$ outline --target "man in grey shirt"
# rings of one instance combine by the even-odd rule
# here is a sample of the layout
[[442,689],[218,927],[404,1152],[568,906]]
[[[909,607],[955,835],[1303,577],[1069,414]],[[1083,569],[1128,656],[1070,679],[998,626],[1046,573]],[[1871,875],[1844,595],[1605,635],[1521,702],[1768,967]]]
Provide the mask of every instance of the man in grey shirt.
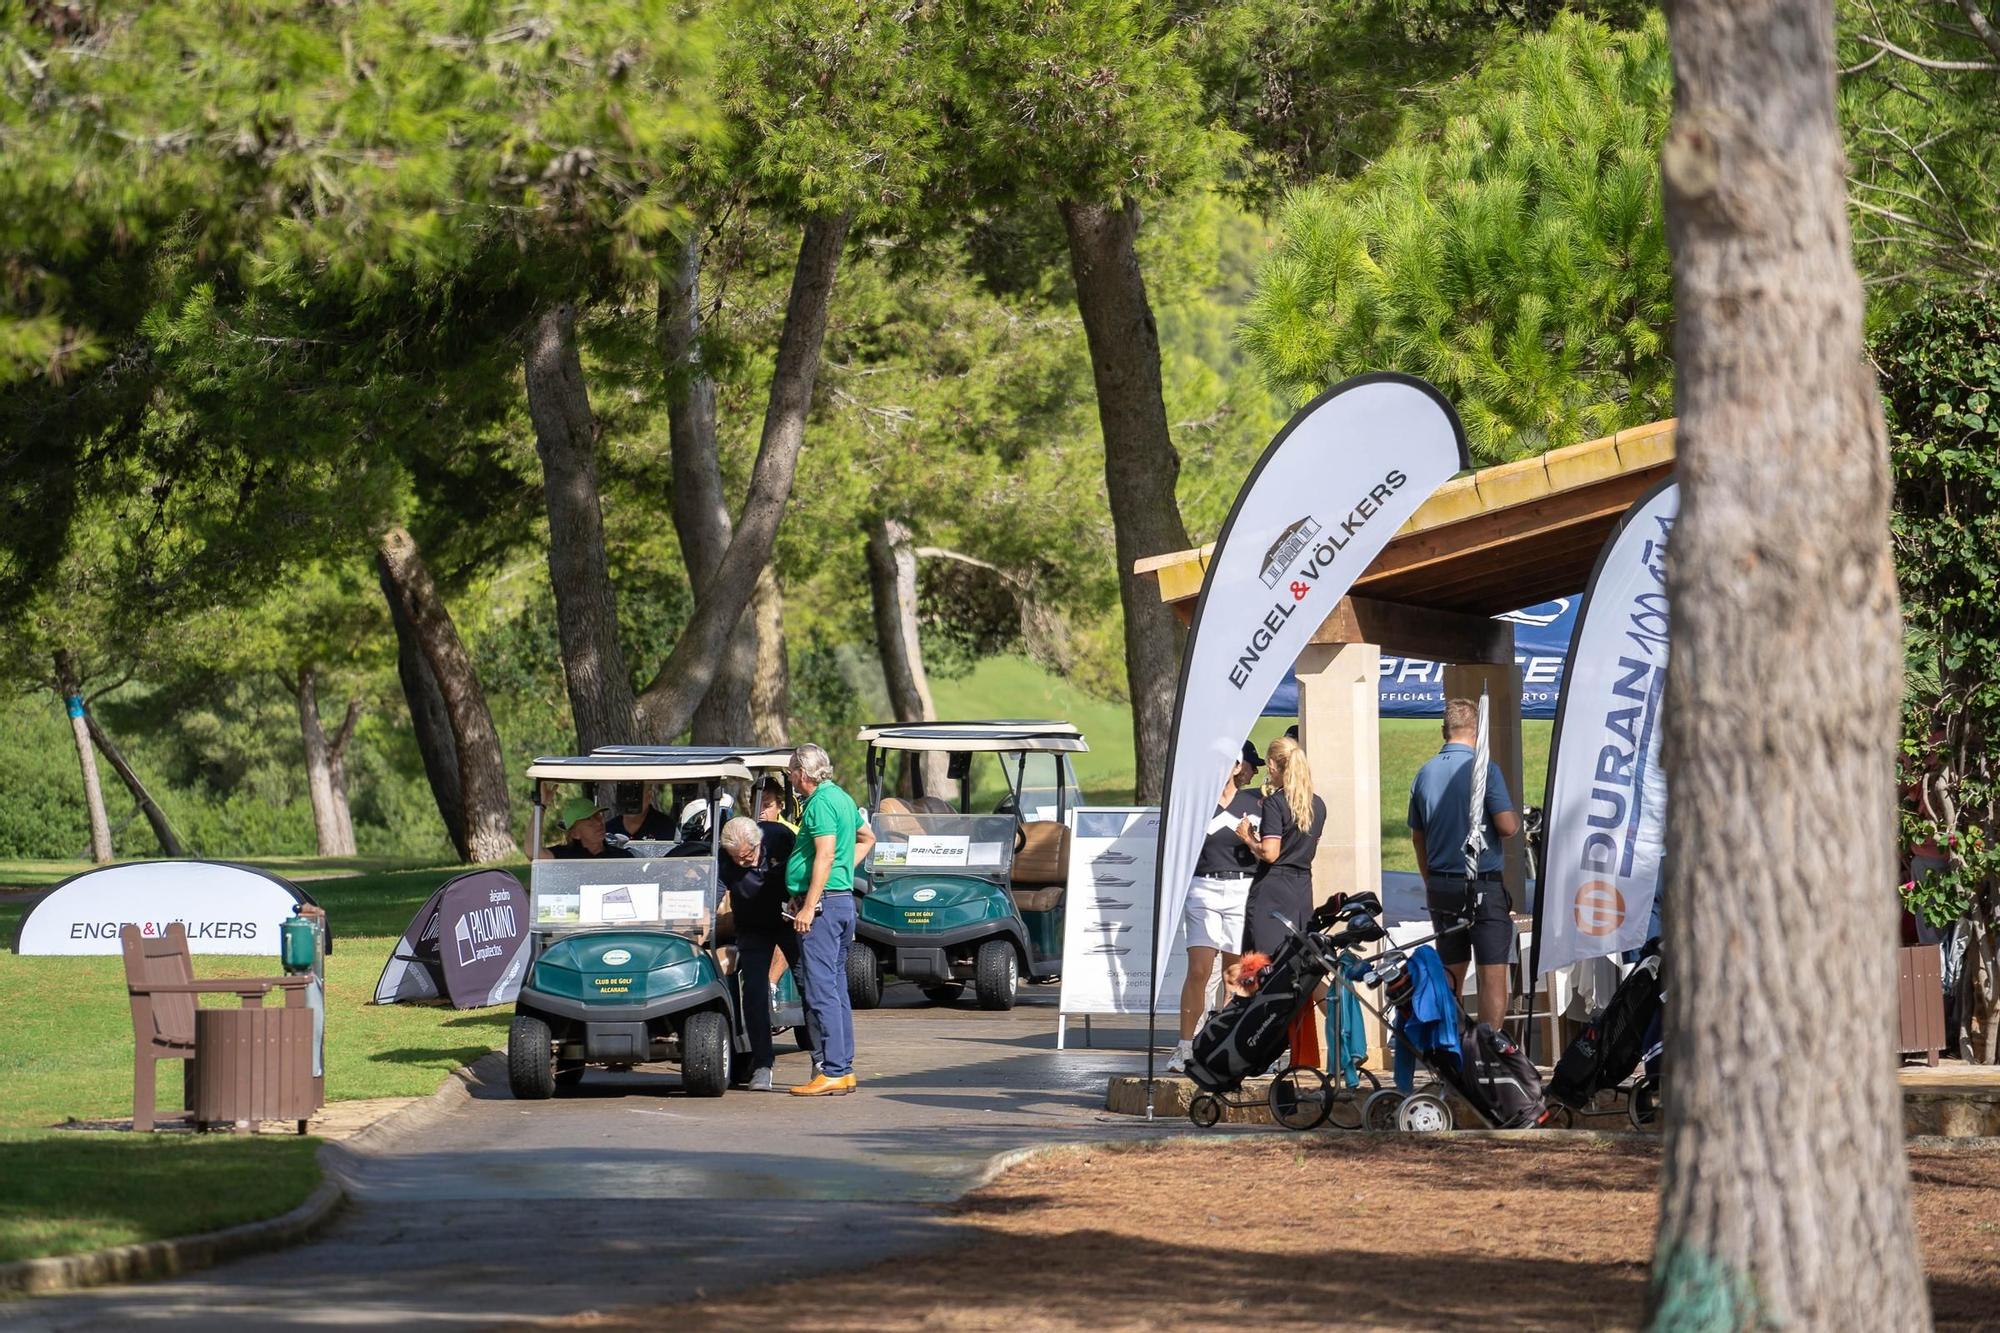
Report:
[[1501,839],[1517,835],[1521,823],[1499,768],[1489,763],[1485,795],[1486,844],[1473,876],[1467,876],[1464,847],[1468,835],[1478,708],[1470,700],[1452,699],[1445,707],[1442,750],[1421,768],[1412,783],[1408,822],[1434,928],[1442,931],[1470,917],[1473,926],[1439,938],[1436,947],[1458,995],[1468,963],[1477,960],[1478,1021],[1498,1029],[1505,1018],[1509,988],[1507,970],[1514,940],[1510,901],[1502,877]]

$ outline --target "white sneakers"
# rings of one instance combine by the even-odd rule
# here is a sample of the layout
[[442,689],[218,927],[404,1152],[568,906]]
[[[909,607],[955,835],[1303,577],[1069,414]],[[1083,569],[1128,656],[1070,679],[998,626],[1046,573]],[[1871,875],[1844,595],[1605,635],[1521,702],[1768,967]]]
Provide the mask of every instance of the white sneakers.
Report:
[[773,1091],[773,1070],[769,1068],[759,1068],[752,1073],[748,1087],[749,1091],[768,1092]]
[[1180,1073],[1184,1071],[1192,1053],[1191,1048],[1191,1041],[1183,1040],[1178,1043],[1166,1066],[1167,1073]]

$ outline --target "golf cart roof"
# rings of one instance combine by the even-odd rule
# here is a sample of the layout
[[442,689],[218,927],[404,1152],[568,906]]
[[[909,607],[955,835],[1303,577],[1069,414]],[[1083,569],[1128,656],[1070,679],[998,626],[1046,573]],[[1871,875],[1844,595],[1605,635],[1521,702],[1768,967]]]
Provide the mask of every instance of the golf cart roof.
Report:
[[630,754],[595,754],[587,756],[539,757],[528,767],[528,778],[556,782],[610,782],[633,781],[686,782],[707,779],[750,780],[752,772],[742,759],[726,754],[685,757],[657,752]]
[[1074,727],[1059,723],[1054,731],[1037,724],[1000,725],[996,724],[921,724],[897,728],[884,728],[864,737],[870,745],[883,750],[933,752],[1042,752],[1073,753],[1088,752],[1088,746]]
[[632,745],[609,745],[595,748],[592,757],[623,758],[650,758],[663,762],[711,763],[735,761],[753,770],[784,769],[788,767],[792,751],[790,747],[657,746]]
[[1081,730],[1066,721],[1050,719],[989,719],[985,720],[944,720],[924,722],[884,722],[867,724],[859,731],[858,740],[871,743],[880,735],[890,732],[904,733],[936,729],[957,732],[1029,732],[1040,735],[1063,735],[1081,738]]

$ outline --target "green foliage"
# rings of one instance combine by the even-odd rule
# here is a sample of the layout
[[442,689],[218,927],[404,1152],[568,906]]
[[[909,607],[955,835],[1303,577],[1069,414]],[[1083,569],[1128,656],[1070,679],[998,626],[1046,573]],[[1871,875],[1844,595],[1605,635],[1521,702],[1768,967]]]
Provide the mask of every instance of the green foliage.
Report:
[[2000,297],[1983,290],[1923,304],[1885,328],[1873,344],[1891,430],[1891,460],[1896,490],[1892,534],[1912,658],[1905,704],[1903,748],[1907,785],[1902,817],[1905,845],[1944,864],[1905,889],[1906,900],[1935,924],[1944,924],[1976,908],[1991,922],[2000,908],[2000,671],[2000,435]]
[[1400,142],[1349,183],[1300,191],[1284,207],[1280,248],[1264,270],[1243,338],[1273,383],[1298,401],[1359,370],[1399,369],[1424,376],[1456,403],[1480,463],[1523,456],[1671,414],[1671,290],[1657,179],[1658,148],[1670,109],[1670,74],[1663,26],[1657,19],[1630,33],[1615,33],[1583,19],[1565,18],[1493,61],[1449,95],[1451,115]]

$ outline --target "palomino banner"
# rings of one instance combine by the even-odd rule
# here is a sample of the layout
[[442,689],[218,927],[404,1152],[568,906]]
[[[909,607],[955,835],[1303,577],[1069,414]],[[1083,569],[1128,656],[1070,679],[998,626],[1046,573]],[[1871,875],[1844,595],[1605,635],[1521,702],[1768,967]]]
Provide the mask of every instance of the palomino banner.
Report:
[[1225,775],[1271,695],[1311,636],[1391,538],[1438,485],[1470,464],[1461,425],[1452,407],[1433,386],[1409,376],[1378,372],[1346,381],[1322,394],[1292,419],[1270,444],[1246,482],[1214,545],[1183,658],[1165,786],[1153,923],[1152,988],[1156,1003],[1165,972],[1158,964],[1173,948],[1189,883]]
[[1668,479],[1633,505],[1602,551],[1581,611],[1549,758],[1545,812],[1546,842],[1533,962],[1536,976],[1571,963],[1636,948],[1648,939],[1664,853],[1665,781],[1660,761],[1662,714],[1668,657],[1668,607],[1664,581],[1666,553],[1678,512],[1678,484]]

